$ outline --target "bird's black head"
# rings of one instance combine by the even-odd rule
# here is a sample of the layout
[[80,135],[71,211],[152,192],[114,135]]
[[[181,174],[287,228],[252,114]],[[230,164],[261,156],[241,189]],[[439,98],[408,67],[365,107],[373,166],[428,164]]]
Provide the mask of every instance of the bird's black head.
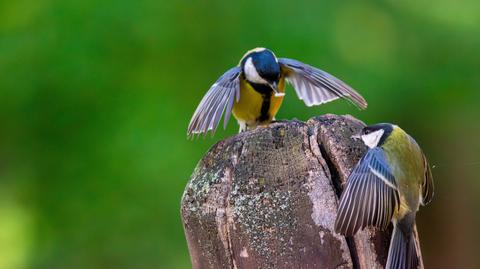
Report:
[[390,135],[392,132],[394,127],[392,124],[386,123],[380,123],[378,124],[372,125],[364,127],[361,133],[361,137],[363,141],[367,146],[371,148],[379,146],[381,146]]
[[276,57],[273,52],[267,49],[263,48],[256,48],[246,53],[242,59],[240,64],[245,77],[248,81],[256,84],[271,85],[278,83],[281,73],[280,66]]

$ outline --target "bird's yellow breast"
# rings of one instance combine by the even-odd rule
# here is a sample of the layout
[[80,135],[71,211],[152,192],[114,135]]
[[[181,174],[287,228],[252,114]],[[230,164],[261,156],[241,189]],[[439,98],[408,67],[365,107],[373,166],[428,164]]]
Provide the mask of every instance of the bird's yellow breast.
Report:
[[[273,93],[270,98],[269,106],[268,111],[268,115],[266,120],[260,120],[262,113],[262,107],[264,104],[264,98],[268,98],[256,91],[251,84],[244,79],[240,79],[240,98],[238,102],[235,102],[232,111],[235,118],[239,121],[244,122],[250,127],[254,127],[258,125],[264,125],[270,123],[277,113],[281,105],[283,100],[283,96],[279,97],[275,97]],[[285,81],[283,75],[278,84],[278,88],[279,92],[284,92],[285,86]]]

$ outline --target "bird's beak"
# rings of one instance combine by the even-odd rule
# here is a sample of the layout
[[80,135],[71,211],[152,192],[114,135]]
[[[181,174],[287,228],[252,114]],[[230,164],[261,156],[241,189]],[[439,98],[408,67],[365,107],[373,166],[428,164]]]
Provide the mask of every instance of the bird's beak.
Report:
[[275,97],[282,97],[286,94],[285,93],[281,92],[279,92],[278,87],[278,83],[276,82],[272,82],[270,85],[270,86],[274,92]]
[[360,134],[355,134],[350,137],[355,140],[361,139],[361,134],[359,133]]

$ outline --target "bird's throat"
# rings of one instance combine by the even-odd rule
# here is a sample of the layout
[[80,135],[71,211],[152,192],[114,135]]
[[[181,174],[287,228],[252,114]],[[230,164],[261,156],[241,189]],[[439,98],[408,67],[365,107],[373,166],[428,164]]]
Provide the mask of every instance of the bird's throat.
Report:
[[261,84],[254,83],[248,82],[253,88],[255,91],[263,95],[265,95],[267,94],[271,96],[273,94],[273,90],[272,89],[269,85]]

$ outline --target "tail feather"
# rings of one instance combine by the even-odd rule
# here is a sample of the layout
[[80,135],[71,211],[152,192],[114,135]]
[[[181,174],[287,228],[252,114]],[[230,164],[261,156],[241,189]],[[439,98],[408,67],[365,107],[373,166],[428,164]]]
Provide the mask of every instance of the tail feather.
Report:
[[420,262],[419,261],[418,254],[416,248],[415,238],[411,228],[406,229],[407,231],[400,226],[401,224],[395,225],[392,237],[390,244],[387,262],[386,269],[413,269],[418,268]]

